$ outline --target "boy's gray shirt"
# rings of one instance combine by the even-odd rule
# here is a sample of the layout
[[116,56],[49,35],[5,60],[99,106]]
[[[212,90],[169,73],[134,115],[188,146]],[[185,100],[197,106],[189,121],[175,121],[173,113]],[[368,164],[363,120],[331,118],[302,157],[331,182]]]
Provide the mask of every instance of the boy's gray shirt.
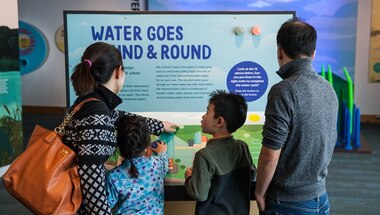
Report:
[[265,123],[263,129],[263,145],[274,150],[282,149],[275,173],[267,191],[267,195],[271,198],[276,200],[293,201],[299,201],[312,199],[326,192],[325,181],[328,172],[327,168],[331,160],[334,148],[337,138],[337,125],[338,103],[337,97],[335,92],[331,85],[314,71],[311,64],[311,59],[307,58],[301,58],[290,62],[282,67],[277,73],[284,79],[273,86],[269,92],[265,115]]

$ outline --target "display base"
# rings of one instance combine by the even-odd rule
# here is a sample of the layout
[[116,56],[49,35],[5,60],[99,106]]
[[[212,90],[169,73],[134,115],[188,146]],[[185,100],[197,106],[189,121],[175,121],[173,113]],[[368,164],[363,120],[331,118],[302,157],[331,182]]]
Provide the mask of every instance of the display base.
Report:
[[[189,196],[184,186],[185,185],[173,185],[169,183],[166,183],[165,186],[164,190],[165,194],[164,193],[165,199],[165,201],[194,201],[194,199]],[[254,197],[256,182],[254,181],[252,182],[251,183],[251,195],[250,199],[253,200],[255,200],[255,195]]]
[[338,152],[355,153],[372,153],[372,150],[366,138],[365,138],[362,133],[360,136],[360,140],[361,146],[358,148],[354,148],[353,146],[352,150],[348,150],[343,147],[345,146],[339,147],[335,147],[334,152]]

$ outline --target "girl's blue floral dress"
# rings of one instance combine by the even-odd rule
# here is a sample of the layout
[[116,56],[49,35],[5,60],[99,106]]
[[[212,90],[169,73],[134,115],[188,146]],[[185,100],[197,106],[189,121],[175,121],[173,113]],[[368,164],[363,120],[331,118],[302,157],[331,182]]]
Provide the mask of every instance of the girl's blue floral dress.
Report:
[[130,162],[126,159],[118,166],[106,173],[106,186],[108,201],[113,211],[114,214],[141,214],[148,215],[150,214],[155,215],[164,214],[164,179],[168,171],[168,156],[163,152],[156,155],[153,155],[149,157],[142,156],[132,159],[139,173],[138,179],[130,177],[128,172],[130,167]]

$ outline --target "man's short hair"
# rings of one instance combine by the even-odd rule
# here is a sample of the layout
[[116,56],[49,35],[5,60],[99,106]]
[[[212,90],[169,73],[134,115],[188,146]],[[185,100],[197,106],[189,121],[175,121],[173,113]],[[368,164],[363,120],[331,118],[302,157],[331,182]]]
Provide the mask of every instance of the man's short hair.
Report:
[[277,46],[282,48],[284,50],[285,54],[289,56],[290,58],[295,59],[304,56],[311,57],[316,49],[316,45],[317,35],[315,28],[309,24],[305,22],[299,18],[295,17],[283,23],[279,30],[277,34]]

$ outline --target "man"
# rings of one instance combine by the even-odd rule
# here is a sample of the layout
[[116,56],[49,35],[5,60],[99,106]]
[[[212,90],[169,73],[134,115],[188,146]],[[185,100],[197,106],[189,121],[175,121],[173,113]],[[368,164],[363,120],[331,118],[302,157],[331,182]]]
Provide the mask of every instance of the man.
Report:
[[255,195],[259,211],[265,214],[321,214],[328,214],[330,207],[326,190],[326,184],[327,168],[331,160],[337,136],[336,126],[337,122],[338,102],[334,89],[322,77],[315,73],[312,67],[312,61],[315,55],[317,34],[314,28],[296,17],[282,24],[277,35],[277,56],[280,69],[277,73],[283,80],[272,87],[268,96],[268,101],[265,112],[266,119],[263,129],[263,136],[262,147],[259,158]]

